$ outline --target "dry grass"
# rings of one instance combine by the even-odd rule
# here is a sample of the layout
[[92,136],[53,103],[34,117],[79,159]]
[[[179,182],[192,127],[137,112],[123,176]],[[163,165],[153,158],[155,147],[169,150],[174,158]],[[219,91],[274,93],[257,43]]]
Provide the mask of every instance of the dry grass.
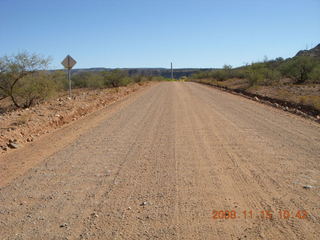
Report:
[[298,99],[299,103],[306,105],[312,106],[316,109],[320,110],[320,96],[299,96]]
[[30,113],[26,113],[22,115],[17,117],[15,121],[10,125],[15,126],[20,126],[26,124],[29,120],[30,122],[30,120],[32,116]]

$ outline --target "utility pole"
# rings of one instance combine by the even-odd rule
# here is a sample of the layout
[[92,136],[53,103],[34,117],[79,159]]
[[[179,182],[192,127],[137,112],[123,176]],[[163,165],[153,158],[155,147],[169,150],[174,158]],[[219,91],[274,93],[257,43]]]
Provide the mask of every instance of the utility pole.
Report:
[[173,80],[173,65],[171,61],[171,80]]

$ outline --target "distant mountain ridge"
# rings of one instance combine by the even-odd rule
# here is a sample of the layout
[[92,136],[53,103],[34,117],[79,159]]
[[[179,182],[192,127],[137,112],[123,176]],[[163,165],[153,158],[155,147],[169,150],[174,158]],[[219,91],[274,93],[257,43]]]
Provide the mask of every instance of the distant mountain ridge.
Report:
[[308,56],[313,57],[320,58],[320,44],[317,45],[317,46],[309,50],[302,50],[297,53],[296,56]]

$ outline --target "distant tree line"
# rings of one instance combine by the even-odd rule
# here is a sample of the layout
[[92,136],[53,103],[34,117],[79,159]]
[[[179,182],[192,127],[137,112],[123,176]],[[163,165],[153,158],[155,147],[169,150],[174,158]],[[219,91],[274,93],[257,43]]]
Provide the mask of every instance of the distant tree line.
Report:
[[[27,108],[38,102],[40,102],[54,96],[59,92],[67,90],[68,86],[67,73],[61,70],[53,71],[49,71],[48,69],[51,59],[37,54],[31,54],[27,52],[23,52],[12,56],[6,56],[0,57],[0,100],[6,98],[10,98],[15,107],[20,108]],[[130,76],[126,70],[122,70],[116,69],[116,70],[96,72],[82,72],[72,75],[72,84],[73,88],[88,88],[92,89],[113,88],[124,86],[132,83],[136,83],[146,81],[159,81],[168,80],[160,76],[146,76],[138,74]]]

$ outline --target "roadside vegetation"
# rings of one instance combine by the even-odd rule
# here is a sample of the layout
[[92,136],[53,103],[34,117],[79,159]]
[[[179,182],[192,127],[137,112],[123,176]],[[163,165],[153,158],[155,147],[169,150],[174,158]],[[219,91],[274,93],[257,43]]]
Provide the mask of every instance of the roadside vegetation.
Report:
[[250,86],[259,85],[272,85],[279,84],[280,80],[285,78],[289,78],[292,80],[291,83],[299,84],[312,83],[320,83],[320,60],[312,57],[304,56],[300,56],[294,58],[285,60],[280,58],[273,60],[253,63],[239,68],[233,68],[229,65],[225,65],[222,69],[206,71],[201,71],[192,75],[192,79],[207,79],[215,81],[223,81],[234,78],[243,79],[248,79]]
[[310,106],[320,111],[320,59],[318,58],[307,56],[298,56],[293,58],[287,59],[278,58],[273,60],[266,60],[250,64],[237,68],[233,68],[226,64],[222,69],[206,71],[200,71],[192,75],[191,80],[227,88],[234,90],[240,90],[246,92],[300,104]]
[[[50,58],[44,57],[37,54],[31,54],[27,52],[23,52],[12,56],[6,56],[0,57],[0,100],[9,98],[15,108],[27,108],[37,103],[47,100],[64,92],[68,89],[67,71],[59,70],[48,70],[51,60]],[[72,75],[72,87],[75,88],[98,89],[109,88],[115,88],[135,83],[150,81],[163,81],[168,79],[161,77],[138,75],[130,76],[127,71],[118,69],[109,71],[91,72],[78,72]]]

